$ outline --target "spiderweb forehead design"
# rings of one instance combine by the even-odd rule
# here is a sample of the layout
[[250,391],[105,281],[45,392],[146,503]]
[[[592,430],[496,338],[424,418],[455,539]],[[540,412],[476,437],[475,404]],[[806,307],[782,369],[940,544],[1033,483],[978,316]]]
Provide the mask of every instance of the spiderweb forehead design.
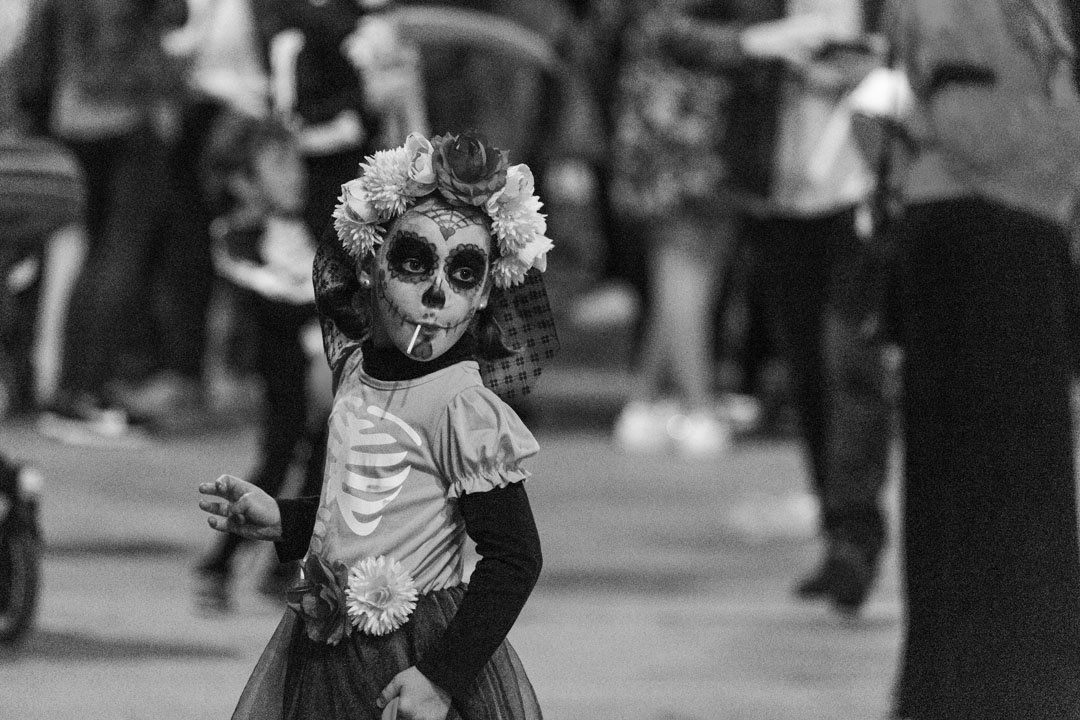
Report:
[[476,225],[484,228],[490,232],[489,224],[486,215],[479,210],[471,207],[452,206],[432,201],[414,207],[414,211],[419,214],[432,220],[439,228],[444,240],[448,239],[458,231],[467,227]]

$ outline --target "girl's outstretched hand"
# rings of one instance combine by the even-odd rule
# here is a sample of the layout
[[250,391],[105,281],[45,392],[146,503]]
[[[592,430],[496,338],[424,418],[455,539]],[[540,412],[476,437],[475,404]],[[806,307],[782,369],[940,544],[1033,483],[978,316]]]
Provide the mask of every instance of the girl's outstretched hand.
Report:
[[199,507],[210,514],[207,521],[211,527],[222,532],[230,532],[248,539],[276,541],[281,539],[281,517],[276,501],[264,491],[255,485],[229,475],[223,475],[213,482],[201,483],[198,488],[201,494],[223,499],[224,503],[213,499],[200,499]]
[[446,720],[450,713],[451,701],[449,694],[429,680],[415,666],[399,672],[382,691],[376,703],[382,709],[395,697],[399,697],[398,717],[402,720]]

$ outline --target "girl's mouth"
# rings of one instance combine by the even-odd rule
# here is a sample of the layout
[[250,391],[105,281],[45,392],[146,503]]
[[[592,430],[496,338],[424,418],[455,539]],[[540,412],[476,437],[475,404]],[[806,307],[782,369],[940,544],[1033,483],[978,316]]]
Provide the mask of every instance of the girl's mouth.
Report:
[[431,356],[431,341],[438,332],[446,330],[443,327],[432,324],[425,324],[415,323],[415,328],[408,345],[406,349],[406,354],[412,356],[422,359],[426,359]]

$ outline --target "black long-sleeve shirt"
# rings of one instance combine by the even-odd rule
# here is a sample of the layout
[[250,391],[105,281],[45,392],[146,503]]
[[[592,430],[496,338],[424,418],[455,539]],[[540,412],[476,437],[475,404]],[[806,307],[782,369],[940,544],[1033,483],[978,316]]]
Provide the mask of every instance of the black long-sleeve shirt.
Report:
[[[456,614],[433,649],[416,666],[428,679],[448,692],[456,703],[463,703],[468,697],[474,679],[507,635],[536,583],[542,564],[539,536],[523,483],[512,484],[487,491],[462,495],[457,501],[468,535],[475,543],[480,558]],[[369,345],[364,347],[364,369],[371,376],[385,380],[402,380],[421,376],[471,357],[473,344],[467,336],[445,354],[430,362],[417,362],[394,350],[375,349]],[[318,511],[318,496],[279,500],[283,539],[276,544],[279,558],[284,561],[299,559],[306,552]]]

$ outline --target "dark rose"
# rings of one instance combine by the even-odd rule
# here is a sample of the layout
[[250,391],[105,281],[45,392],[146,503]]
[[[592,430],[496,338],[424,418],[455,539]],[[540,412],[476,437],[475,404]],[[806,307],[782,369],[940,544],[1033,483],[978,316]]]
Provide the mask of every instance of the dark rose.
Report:
[[481,207],[491,196],[505,185],[508,162],[508,152],[490,146],[483,139],[467,133],[457,135],[446,135],[433,138],[433,166],[439,191],[447,200]]
[[310,553],[304,564],[304,577],[289,588],[286,593],[288,607],[298,613],[303,621],[308,637],[313,641],[335,645],[351,632],[352,627],[346,612],[344,589],[347,583],[347,567],[340,562],[334,563],[333,567],[327,566],[316,554]]

